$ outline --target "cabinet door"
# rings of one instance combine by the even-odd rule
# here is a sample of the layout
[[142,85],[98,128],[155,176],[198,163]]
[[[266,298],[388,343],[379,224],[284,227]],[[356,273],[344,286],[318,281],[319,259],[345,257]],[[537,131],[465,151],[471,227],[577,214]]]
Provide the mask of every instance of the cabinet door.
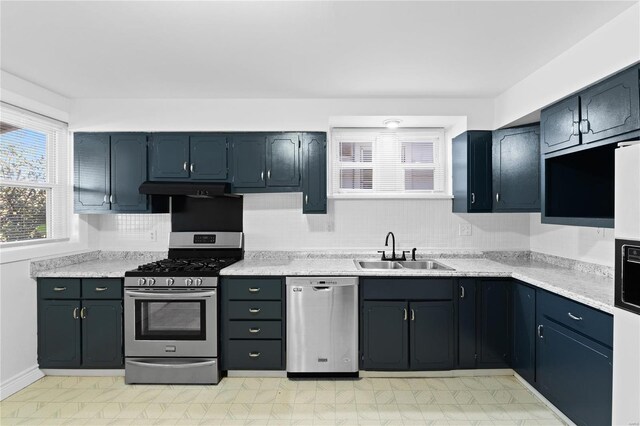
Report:
[[580,94],[581,100],[581,120],[580,127],[583,143],[589,143],[640,129],[640,100],[638,67],[634,67],[626,71],[600,83],[586,90]]
[[493,172],[494,212],[529,212],[540,211],[540,144],[539,125],[520,128],[508,129],[495,131],[493,135],[493,149],[492,164]]
[[406,302],[388,301],[363,301],[363,329],[362,368],[366,370],[408,370],[408,312]]
[[492,207],[492,141],[490,132],[469,132],[469,185],[470,189],[469,198],[469,212],[490,212]]
[[227,137],[223,135],[198,135],[190,137],[190,163],[191,179],[196,180],[226,180],[228,176],[228,160]]
[[476,283],[476,279],[460,279],[458,285],[458,368],[465,369],[472,369],[476,367],[477,354],[476,343],[477,332],[476,331],[476,314],[477,310]]
[[538,388],[543,395],[574,422],[579,425],[611,425],[612,401],[612,350],[601,345],[554,322],[542,317],[539,321],[542,337],[537,339],[537,374]]
[[579,119],[580,121],[579,96],[573,96],[549,107],[541,111],[540,126],[540,140],[542,153],[548,153],[578,145],[580,144]]
[[302,168],[303,176],[302,180],[303,198],[303,213],[327,213],[326,176],[326,134],[320,134],[304,133],[302,140]]
[[234,137],[233,147],[234,171],[233,185],[240,188],[244,187],[251,188],[264,188],[266,185],[266,169],[266,156],[265,137],[260,135],[239,135]]
[[147,196],[139,193],[138,188],[147,178],[147,136],[143,134],[113,134],[111,138],[111,191],[110,198],[112,210],[122,212],[142,212],[148,209]]
[[535,381],[535,326],[536,293],[535,289],[520,283],[515,283],[513,290],[513,341],[512,368],[522,377],[533,385]]
[[435,301],[433,302],[411,302],[409,306],[410,310],[410,365],[412,370],[448,370],[454,367],[454,329],[453,304],[449,301]]
[[479,324],[478,347],[478,366],[487,368],[509,367],[511,343],[510,338],[511,282],[507,280],[480,280]]
[[296,187],[300,185],[300,146],[299,135],[295,133],[278,135],[271,135],[267,137],[267,186],[272,187]]
[[75,134],[74,139],[74,178],[75,182],[74,193],[74,208],[75,212],[92,211],[106,211],[110,210],[109,196],[111,192],[110,183],[110,146],[108,134]]
[[123,368],[123,338],[122,333],[123,325],[122,300],[83,300],[80,314],[82,319],[82,341],[83,367],[96,368]]
[[151,139],[149,156],[150,166],[149,178],[152,180],[177,180],[189,178],[189,136],[185,134],[154,134]]
[[40,368],[70,368],[81,367],[81,327],[79,313],[81,303],[77,300],[39,300],[38,305],[38,362]]

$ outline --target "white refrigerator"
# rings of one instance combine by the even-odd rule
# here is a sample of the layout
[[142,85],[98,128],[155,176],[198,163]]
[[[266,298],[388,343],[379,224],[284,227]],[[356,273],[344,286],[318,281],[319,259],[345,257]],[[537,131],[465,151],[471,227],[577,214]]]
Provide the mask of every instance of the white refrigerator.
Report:
[[[640,314],[616,307],[614,311],[613,389],[612,421],[613,425],[640,425]],[[626,240],[637,241],[640,245],[640,142],[628,142],[620,145],[615,154],[615,240]],[[618,273],[621,265],[617,255],[615,267]]]

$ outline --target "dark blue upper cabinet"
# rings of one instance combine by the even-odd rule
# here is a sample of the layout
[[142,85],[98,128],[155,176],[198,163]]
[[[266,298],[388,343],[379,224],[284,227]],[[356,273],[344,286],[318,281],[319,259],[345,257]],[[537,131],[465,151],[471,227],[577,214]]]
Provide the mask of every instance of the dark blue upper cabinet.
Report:
[[267,136],[266,149],[267,147],[267,185],[270,187],[295,187],[300,185],[300,141],[298,133],[284,133],[286,134],[271,135]]
[[266,149],[265,136],[258,134],[241,134],[233,136],[234,179],[233,177],[233,186],[239,188],[264,188],[266,185]]
[[498,130],[493,133],[493,152],[492,159],[493,181],[493,191],[494,195],[493,208],[494,212],[540,212],[540,135],[539,124],[525,127]]
[[549,107],[541,111],[540,126],[540,140],[542,153],[547,153],[579,145],[581,142],[579,126],[580,122],[580,100],[578,96],[573,96]]
[[640,96],[638,67],[636,66],[589,88],[581,93],[581,116],[580,127],[583,143],[590,143],[634,131],[640,129]]
[[120,212],[143,212],[148,210],[147,196],[139,193],[138,188],[147,178],[147,136],[143,134],[112,134],[111,139],[111,191],[110,198],[112,210]]
[[513,293],[513,339],[512,368],[523,378],[533,385],[535,382],[535,336],[536,318],[535,314],[536,304],[536,290],[533,288],[518,282],[514,282]]
[[75,212],[102,211],[110,211],[109,197],[111,193],[110,180],[110,148],[109,135],[101,133],[79,133],[74,135],[74,208]]
[[452,147],[453,167],[453,213],[491,212],[492,208],[492,177],[491,173],[492,135],[490,131],[468,131],[454,138]]
[[448,301],[427,301],[425,302],[410,302],[409,306],[410,310],[410,364],[412,370],[449,370],[453,368],[455,359],[454,348],[454,325],[453,304]]
[[190,137],[190,176],[192,180],[226,180],[228,177],[228,144],[226,135],[197,135]]
[[303,213],[307,214],[312,213],[319,213],[323,214],[327,212],[326,173],[326,135],[323,133],[305,133],[302,137],[302,169]]
[[150,164],[149,177],[152,180],[177,180],[189,178],[189,152],[190,148],[189,143],[189,135],[184,133],[176,134],[163,134],[159,133],[152,136],[149,148],[149,160]]

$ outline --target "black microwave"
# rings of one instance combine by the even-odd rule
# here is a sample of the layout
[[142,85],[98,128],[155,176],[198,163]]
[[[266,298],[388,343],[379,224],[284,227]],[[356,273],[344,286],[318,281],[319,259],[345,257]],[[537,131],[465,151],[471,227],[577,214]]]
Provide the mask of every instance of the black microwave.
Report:
[[628,240],[621,240],[617,239],[615,243],[615,306],[635,313],[640,314],[640,241]]

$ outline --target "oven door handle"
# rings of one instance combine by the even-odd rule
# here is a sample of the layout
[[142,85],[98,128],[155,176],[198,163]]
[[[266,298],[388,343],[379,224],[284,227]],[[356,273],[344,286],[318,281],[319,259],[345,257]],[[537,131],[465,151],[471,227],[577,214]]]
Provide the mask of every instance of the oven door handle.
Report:
[[188,299],[208,297],[212,297],[216,295],[216,290],[203,291],[177,292],[158,292],[160,291],[147,292],[133,291],[125,290],[125,294],[130,297],[137,297],[141,298],[154,299],[167,299],[168,297],[178,299]]
[[185,368],[205,366],[211,366],[216,365],[216,360],[197,362],[178,364],[167,364],[151,362],[143,362],[139,361],[127,360],[128,364],[146,367],[167,368]]

